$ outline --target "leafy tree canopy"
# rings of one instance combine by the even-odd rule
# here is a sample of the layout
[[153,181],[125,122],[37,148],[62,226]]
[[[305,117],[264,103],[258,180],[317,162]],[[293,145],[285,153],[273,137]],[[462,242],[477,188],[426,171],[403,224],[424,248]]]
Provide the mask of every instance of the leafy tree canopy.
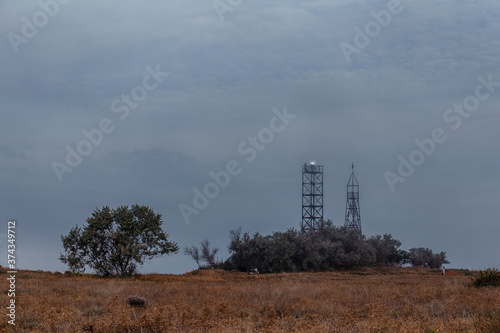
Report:
[[446,252],[434,253],[431,249],[423,247],[415,248],[410,249],[408,254],[409,260],[412,266],[417,266],[431,268],[440,268],[443,264],[447,264],[451,263],[446,259]]
[[130,209],[128,206],[121,206],[115,209],[105,206],[101,209],[96,209],[86,221],[86,225],[82,227],[77,226],[71,229],[68,235],[60,235],[65,252],[59,259],[68,266],[71,271],[82,273],[88,267],[92,269],[98,274],[104,276],[130,276],[136,273],[138,267],[144,264],[145,260],[150,260],[155,257],[178,252],[179,248],[176,243],[168,240],[168,235],[161,228],[162,223],[161,214],[157,214],[150,208],[146,206],[133,205]]

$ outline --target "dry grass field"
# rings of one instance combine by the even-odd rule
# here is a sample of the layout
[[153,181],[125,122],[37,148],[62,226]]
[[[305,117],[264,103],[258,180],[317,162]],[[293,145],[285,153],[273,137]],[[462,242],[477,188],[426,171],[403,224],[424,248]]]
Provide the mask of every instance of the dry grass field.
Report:
[[[98,278],[91,275],[73,276],[58,273],[23,271],[17,272],[16,291],[16,326],[9,325],[4,314],[0,327],[0,332],[500,332],[500,288],[488,287],[478,289],[470,286],[473,277],[450,271],[443,278],[438,270],[407,268],[388,268],[340,272],[246,275],[242,273],[218,271],[196,271],[182,275],[148,274],[129,279],[110,279]],[[131,307],[127,298],[133,295],[144,297],[149,303],[144,307]],[[5,312],[8,300],[7,292],[2,292],[0,301]],[[2,273],[2,281],[6,280],[6,274]]]

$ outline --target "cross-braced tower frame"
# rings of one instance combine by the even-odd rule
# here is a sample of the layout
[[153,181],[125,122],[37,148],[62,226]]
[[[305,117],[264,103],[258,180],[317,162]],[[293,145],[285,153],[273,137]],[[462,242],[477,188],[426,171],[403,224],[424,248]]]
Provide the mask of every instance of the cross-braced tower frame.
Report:
[[345,219],[345,226],[351,229],[358,229],[361,233],[361,219],[360,215],[359,194],[359,185],[355,176],[354,171],[354,164],[352,164],[352,173],[347,185],[347,197]]
[[306,232],[317,231],[319,222],[323,219],[323,166],[314,164],[314,161],[309,164],[304,164],[302,171],[302,217],[301,228],[302,232]]

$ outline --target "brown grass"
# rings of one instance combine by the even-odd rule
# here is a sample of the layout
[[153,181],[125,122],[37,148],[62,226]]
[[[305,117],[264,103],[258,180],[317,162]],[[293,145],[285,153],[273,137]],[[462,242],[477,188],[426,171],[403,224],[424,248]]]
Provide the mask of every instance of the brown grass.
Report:
[[[218,271],[196,271],[181,276],[153,274],[145,275],[130,279],[102,279],[90,275],[70,276],[58,273],[21,271],[17,273],[17,316],[15,329],[8,324],[5,314],[0,325],[0,332],[500,332],[500,288],[470,288],[472,277],[448,270],[446,276],[440,276],[440,271],[409,268],[387,268],[383,269],[368,269],[346,272],[275,274],[249,276],[243,273]],[[131,307],[127,301],[131,295],[145,298],[149,304],[145,307]],[[0,299],[4,312],[9,297],[3,292]],[[3,272],[0,277],[5,281],[6,276]]]

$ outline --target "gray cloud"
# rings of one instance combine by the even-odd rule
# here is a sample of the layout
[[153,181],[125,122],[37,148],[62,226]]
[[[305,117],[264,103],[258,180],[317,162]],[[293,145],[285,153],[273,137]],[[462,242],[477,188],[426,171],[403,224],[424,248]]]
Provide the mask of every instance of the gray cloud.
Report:
[[[300,165],[314,158],[325,167],[325,216],[338,225],[343,223],[346,184],[354,161],[361,190],[361,212],[366,235],[391,233],[407,247],[422,246],[447,251],[453,266],[479,268],[498,266],[498,243],[492,235],[498,234],[498,173],[500,161],[496,153],[498,138],[500,87],[455,131],[443,119],[444,112],[474,93],[480,75],[500,81],[498,69],[500,4],[490,1],[466,2],[400,1],[404,9],[348,63],[339,46],[342,42],[353,44],[356,26],[362,29],[374,18],[369,12],[385,10],[389,1],[244,1],[221,22],[210,1],[136,2],[70,1],[15,54],[7,35],[10,31],[21,36],[23,21],[41,10],[37,2],[2,2],[0,9],[1,44],[0,53],[0,98],[2,105],[0,164],[2,186],[0,206],[4,220],[19,219],[19,263],[27,268],[65,270],[57,260],[61,248],[59,237],[77,223],[82,224],[96,207],[138,203],[149,205],[163,215],[167,232],[182,246],[195,245],[206,237],[225,251],[229,230],[241,226],[248,231],[265,233],[300,226]],[[192,199],[193,187],[201,188],[211,180],[209,172],[222,170],[230,160],[238,160],[244,170],[186,226],[177,206]],[[397,172],[399,155],[407,158],[416,147],[414,139],[423,140],[436,128],[443,128],[448,138],[392,193],[384,177],[385,171]],[[51,166],[52,161],[65,162],[66,146],[74,148],[85,138],[81,131],[97,128],[102,118],[111,118],[115,127],[60,184]],[[237,150],[239,144],[269,125],[273,109],[285,107],[298,116],[249,163]],[[158,66],[170,75],[122,120],[110,109],[113,101],[142,83],[148,67]],[[181,273],[194,267],[187,257],[180,254],[148,263],[144,270]]]

